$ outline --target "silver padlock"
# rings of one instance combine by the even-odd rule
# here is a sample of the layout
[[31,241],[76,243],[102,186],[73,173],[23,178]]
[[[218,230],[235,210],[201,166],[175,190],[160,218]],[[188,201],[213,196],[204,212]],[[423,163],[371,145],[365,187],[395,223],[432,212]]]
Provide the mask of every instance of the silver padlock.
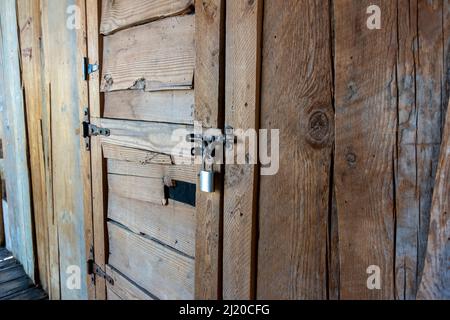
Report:
[[202,170],[199,175],[200,191],[203,192],[207,193],[211,193],[215,192],[214,179],[214,173],[215,172],[211,171]]

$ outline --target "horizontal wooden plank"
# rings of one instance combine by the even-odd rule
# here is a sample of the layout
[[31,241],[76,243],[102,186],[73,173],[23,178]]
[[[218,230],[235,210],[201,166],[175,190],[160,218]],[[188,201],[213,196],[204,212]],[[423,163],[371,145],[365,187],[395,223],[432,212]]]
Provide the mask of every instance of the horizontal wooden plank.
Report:
[[156,179],[141,177],[129,176],[125,176],[112,174],[108,174],[108,184],[110,192],[112,192],[122,197],[132,199],[151,202],[155,204],[164,205],[166,202],[164,198],[164,185],[162,179]]
[[122,300],[111,288],[111,286],[107,286],[107,300],[110,301],[118,301]]
[[114,280],[114,284],[107,283],[108,296],[108,300],[156,300],[143,290],[134,284],[128,279],[119,272],[118,272],[108,265],[106,265],[106,273]]
[[108,0],[103,0],[101,24],[100,27],[100,32],[106,35],[116,31],[147,22],[170,16],[179,14],[188,11],[194,0]]
[[110,255],[109,258],[109,264],[113,267],[118,270],[137,284],[161,299],[194,299],[194,260],[178,253],[156,242],[135,234],[109,221],[108,226]]
[[16,265],[1,271],[0,274],[0,284],[20,278],[26,276],[26,274],[22,266],[20,265]]
[[162,122],[188,124],[193,124],[194,102],[194,90],[177,90],[169,91],[147,92],[132,90],[126,90],[120,91],[109,92],[105,94],[105,104],[104,117],[108,118]]
[[139,121],[132,121],[112,119],[100,119],[100,123],[103,128],[109,128],[111,133],[110,137],[102,137],[102,142],[121,146],[146,150],[154,152],[183,157],[190,159],[192,144],[186,141],[186,136],[194,131],[192,126],[176,124],[154,123],[150,123]]
[[172,164],[172,158],[168,155],[133,148],[123,147],[119,145],[114,145],[105,143],[102,147],[103,149],[103,156],[107,159],[114,159],[133,162],[137,162],[141,164],[155,164],[168,165]]
[[197,173],[194,166],[186,165],[169,165],[149,164],[145,164],[137,162],[123,161],[112,159],[107,160],[108,173],[123,175],[128,175],[160,179],[167,177],[173,180],[188,182],[194,184],[197,182]]
[[195,208],[171,200],[167,206],[163,206],[133,199],[128,199],[121,197],[111,192],[108,198],[108,218],[117,222],[125,226],[137,234],[144,234],[186,254],[193,257],[195,254]]
[[152,91],[179,89],[192,89],[195,60],[194,37],[194,28],[195,20],[194,15],[185,15],[187,16],[168,18],[125,30],[109,36],[104,37],[104,52],[101,90],[105,92],[110,91],[129,89]]

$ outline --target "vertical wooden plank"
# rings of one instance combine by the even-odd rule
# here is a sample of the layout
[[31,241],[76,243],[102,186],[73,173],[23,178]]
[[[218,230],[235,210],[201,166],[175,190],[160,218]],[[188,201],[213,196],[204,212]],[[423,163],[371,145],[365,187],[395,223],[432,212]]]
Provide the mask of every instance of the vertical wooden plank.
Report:
[[[260,177],[259,226],[257,294],[258,299],[327,299],[327,249],[328,217],[330,209],[330,180],[332,159],[334,114],[332,100],[332,58],[330,32],[330,8],[328,1],[267,1],[264,7],[263,48],[261,98],[261,129],[280,130],[280,168],[277,175]],[[272,149],[272,154],[278,150]]]
[[449,268],[450,254],[450,248],[449,244],[450,238],[450,205],[449,201],[450,197],[450,113],[447,113],[447,118],[445,126],[439,165],[437,173],[430,219],[430,230],[428,240],[428,247],[423,274],[418,293],[418,299],[437,300],[450,299],[450,272]]
[[433,191],[442,137],[442,131],[444,103],[442,99],[444,95],[443,76],[443,1],[436,1],[418,0],[418,51],[416,83],[417,108],[419,123],[417,130],[417,172],[418,188],[420,195],[418,242],[418,281],[423,270],[425,258],[430,221],[430,215]]
[[49,264],[48,253],[48,228],[46,208],[45,177],[45,172],[43,148],[43,133],[41,129],[42,102],[41,61],[41,36],[40,1],[17,0],[18,20],[20,35],[22,77],[23,85],[25,92],[26,118],[28,138],[30,154],[30,164],[34,220],[35,224],[36,242],[39,282],[47,292],[49,287],[48,282]]
[[[223,124],[223,112],[224,46],[223,40],[224,30],[224,18],[225,0],[196,0],[195,4],[196,18],[196,58],[195,81],[195,120],[202,124],[202,128],[221,128]],[[215,193],[209,194],[201,192],[198,185],[196,195],[196,232],[195,271],[195,299],[218,299],[222,296],[221,287],[221,231],[223,184],[221,174],[217,174]],[[201,171],[201,166],[197,165],[197,170]]]
[[[54,221],[56,221],[56,229],[59,257],[60,299],[87,299],[93,287],[90,283],[91,278],[87,274],[86,262],[90,256],[87,247],[88,241],[91,237],[91,218],[90,159],[89,152],[85,150],[84,141],[81,132],[81,124],[84,118],[84,110],[88,104],[87,84],[83,78],[83,59],[86,55],[86,33],[85,0],[50,1],[46,0],[44,6],[43,17],[47,28],[47,41],[46,50],[47,60],[46,68],[50,68],[48,72],[48,81],[50,85],[51,125],[51,141]],[[82,281],[80,290],[73,290],[66,285],[69,276],[68,269],[73,266],[80,267]]]
[[[100,139],[91,138],[91,159],[92,181],[93,230],[94,236],[93,242],[94,256],[96,262],[104,271],[106,266],[106,225],[106,213],[105,208],[106,195],[104,194],[106,177],[103,157],[103,153]],[[95,64],[100,64],[101,68],[100,50],[101,46],[99,34],[101,0],[87,0],[87,29],[87,41],[89,62]],[[101,106],[100,83],[100,78],[101,70],[89,75],[89,110],[92,124],[99,125],[96,118],[100,117],[102,113]],[[100,300],[106,300],[106,284],[104,279],[98,277],[95,280],[95,295],[89,298]]]
[[[421,197],[417,177],[418,172],[417,161],[417,130],[419,123],[418,111],[416,103],[416,63],[418,52],[417,27],[417,0],[398,0],[398,33],[399,41],[397,66],[398,98],[398,121],[397,154],[395,166],[396,196],[396,215],[397,221],[396,225],[395,270],[395,298],[400,300],[409,299],[415,299],[417,289],[418,269],[418,236]],[[419,125],[427,125],[426,122]]]
[[[336,154],[335,159],[336,193],[339,227],[340,281],[340,294],[342,299],[392,299],[394,294],[394,257],[394,224],[395,218],[393,177],[397,120],[395,71],[397,50],[396,23],[397,11],[396,2],[388,0],[370,1],[361,1],[343,0],[334,2],[336,45],[335,58],[336,82]],[[382,28],[378,30],[368,30],[366,9],[373,4],[379,5],[382,13]],[[367,282],[370,275],[375,272],[368,268],[372,266],[373,270],[380,271],[381,289],[369,289]]]
[[34,279],[35,273],[33,239],[33,229],[31,211],[30,194],[29,171],[27,160],[27,141],[25,123],[25,113],[19,61],[20,51],[18,40],[16,5],[14,0],[0,1],[0,27],[1,31],[0,44],[1,77],[0,100],[0,111],[3,115],[3,124],[5,164],[5,176],[8,199],[8,220],[11,224],[6,227],[11,229],[9,234],[13,236],[9,249],[23,265],[27,274]]
[[[255,297],[255,279],[256,217],[256,210],[258,178],[257,166],[251,163],[254,155],[247,154],[247,164],[233,164],[235,159],[227,152],[224,188],[224,228],[223,251],[223,291],[224,299],[250,299]],[[262,9],[263,2],[259,0],[253,1],[227,1],[226,6],[226,41],[225,124],[237,130],[259,129],[260,75],[260,53],[261,43]]]

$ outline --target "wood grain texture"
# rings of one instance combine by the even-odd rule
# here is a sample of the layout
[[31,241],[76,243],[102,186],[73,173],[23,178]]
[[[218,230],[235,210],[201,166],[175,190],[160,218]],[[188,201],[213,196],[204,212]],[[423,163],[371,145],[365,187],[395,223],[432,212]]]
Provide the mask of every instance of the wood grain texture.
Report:
[[101,127],[110,129],[111,133],[110,137],[102,137],[102,142],[126,147],[146,150],[159,153],[163,153],[169,155],[186,157],[187,162],[191,157],[191,143],[187,142],[186,136],[194,131],[192,126],[171,124],[157,123],[149,124],[145,122],[137,121],[131,121],[111,119],[99,119]]
[[[42,10],[44,30],[47,43],[45,47],[46,63],[46,81],[50,84],[49,97],[50,109],[51,147],[54,221],[57,229],[52,231],[57,241],[57,248],[59,275],[55,280],[60,282],[60,299],[86,299],[90,296],[93,289],[91,282],[91,277],[87,275],[86,262],[89,258],[89,248],[92,235],[90,163],[90,154],[85,150],[80,125],[84,118],[84,109],[88,104],[88,92],[87,84],[79,74],[83,67],[83,59],[86,55],[86,27],[85,20],[86,4],[84,0],[50,1],[46,0]],[[66,284],[70,274],[66,272],[68,267],[73,265],[81,267],[81,290],[70,290]],[[71,5],[75,5],[81,10],[80,28],[67,28],[67,8]]]
[[194,120],[194,90],[163,91],[159,92],[145,92],[133,90],[110,92],[105,94],[105,105],[104,118],[110,118],[159,122],[187,124],[193,124]]
[[101,25],[100,26],[100,32],[106,35],[116,31],[140,24],[167,17],[180,14],[189,10],[189,9],[193,4],[193,0],[108,0],[103,0]]
[[130,176],[124,176],[112,174],[108,174],[108,183],[109,191],[113,192],[122,197],[143,201],[150,202],[154,204],[164,205],[166,203],[164,195],[164,185],[162,179],[155,179]]
[[22,81],[25,92],[25,98],[27,126],[27,134],[29,149],[30,176],[31,182],[33,206],[33,213],[35,225],[36,243],[36,251],[39,277],[37,281],[47,292],[49,287],[49,259],[48,220],[46,198],[45,169],[42,124],[41,126],[42,116],[43,83],[42,80],[42,56],[41,43],[42,32],[40,14],[40,1],[33,1],[19,0],[17,2],[18,24],[20,32],[21,59],[22,73]]
[[147,201],[141,201],[128,198],[124,198],[114,193],[110,193],[108,199],[108,218],[125,226],[137,234],[144,234],[188,255],[194,258],[195,252],[195,208],[171,200],[165,207],[159,204],[153,204]]
[[169,18],[125,30],[109,36],[104,37],[103,65],[101,90],[106,92],[111,91],[131,89],[149,91],[191,89],[193,84],[193,79],[195,60],[194,34],[195,22],[194,14],[185,16]]
[[171,156],[163,154],[139,149],[124,147],[117,145],[105,143],[102,146],[104,157],[107,159],[113,159],[121,161],[136,162],[142,165],[151,164],[165,165],[169,165],[173,164]]
[[[88,250],[93,253],[96,264],[105,270],[106,262],[106,248],[107,244],[106,233],[106,197],[107,193],[105,189],[106,177],[106,171],[101,140],[96,138],[91,138],[91,163],[92,185],[92,212],[93,236],[92,247]],[[100,51],[102,47],[102,43],[99,37],[101,0],[86,0],[87,12],[86,20],[87,30],[87,50],[89,63],[102,65],[101,56]],[[101,116],[103,112],[102,98],[100,91],[100,79],[101,71],[89,75],[88,83],[89,99],[89,111],[92,124],[99,125],[97,118]],[[89,299],[106,300],[106,283],[104,279],[100,277],[96,277],[91,285],[95,285],[95,290],[90,291]]]
[[106,271],[109,276],[111,276],[114,281],[114,286],[109,283],[107,285],[107,300],[154,300],[154,298],[143,290],[134,284],[128,279],[116,270],[115,270],[108,265],[106,267]]
[[449,201],[450,197],[450,114],[448,111],[446,121],[440,155],[440,160],[437,173],[430,218],[430,226],[428,240],[428,246],[423,274],[418,292],[417,299],[438,300],[450,300],[450,273],[449,269],[450,253],[450,205]]
[[[262,13],[262,1],[227,1],[226,6],[226,48],[225,119],[226,126],[244,130],[253,129],[258,129],[259,121],[260,60]],[[255,278],[254,269],[256,261],[255,255],[256,241],[256,192],[258,184],[257,179],[258,174],[256,165],[250,163],[244,164],[230,164],[235,163],[228,153],[226,160],[226,166],[224,186],[224,228],[223,251],[223,299],[250,299],[255,297]]]
[[[195,80],[195,120],[202,124],[203,128],[223,128],[224,98],[224,48],[225,0],[196,0],[195,4],[196,18],[196,57]],[[223,174],[217,174],[215,183],[216,189],[214,193],[208,194],[201,192],[198,184],[196,195],[196,214],[197,220],[196,243],[196,268],[195,295],[196,299],[220,299],[222,295],[221,282],[221,225],[223,210]],[[197,166],[197,171],[201,171],[201,166]]]
[[[383,14],[382,29],[374,31],[367,28],[366,24],[368,16],[362,14],[370,6],[370,1],[358,1],[345,0],[334,2],[335,23],[336,119],[336,154],[335,158],[336,190],[339,230],[340,280],[340,298],[345,299],[392,299],[394,295],[394,224],[395,218],[393,177],[397,120],[395,70],[397,50],[397,39],[394,32],[397,22],[396,2],[387,0],[377,2]],[[373,290],[368,289],[367,282],[370,275],[366,272],[369,266],[378,266],[380,270],[381,288]]]
[[419,122],[417,129],[417,176],[420,206],[419,208],[418,243],[418,284],[423,270],[427,246],[427,242],[430,225],[430,216],[433,191],[439,156],[440,147],[442,139],[443,110],[445,104],[442,99],[444,95],[443,73],[443,1],[431,1],[419,0],[417,20],[418,26],[418,48],[416,70],[416,105]]
[[[263,58],[261,93],[261,129],[280,130],[280,169],[275,176],[260,176],[258,273],[257,284],[257,299],[327,299],[327,241],[330,194],[330,179],[332,160],[333,136],[332,72],[329,5],[326,1],[300,1],[267,2],[264,7]],[[304,19],[297,18],[304,14]]]
[[7,234],[6,246],[23,265],[26,272],[31,278],[35,279],[35,260],[33,242],[33,227],[31,205],[27,142],[23,90],[21,81],[20,54],[20,45],[18,41],[16,2],[12,0],[0,1],[0,112],[2,116],[3,139],[2,143],[4,155],[5,178],[8,207],[6,223]]
[[142,163],[108,159],[108,173],[120,175],[127,175],[157,179],[163,180],[165,178],[172,180],[188,182],[194,184],[197,182],[197,173],[194,166],[182,165],[178,166],[174,165],[143,164]]
[[110,222],[109,221],[108,227],[110,254],[109,259],[109,264],[139,285],[160,299],[193,299],[194,295],[194,260],[188,257],[182,255],[158,243],[128,231]]

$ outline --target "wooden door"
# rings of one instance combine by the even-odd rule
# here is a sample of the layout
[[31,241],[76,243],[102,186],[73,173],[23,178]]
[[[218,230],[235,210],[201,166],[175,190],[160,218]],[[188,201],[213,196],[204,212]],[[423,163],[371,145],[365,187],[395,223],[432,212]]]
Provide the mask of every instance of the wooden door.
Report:
[[150,1],[112,0],[87,0],[88,57],[91,64],[100,66],[100,70],[89,75],[90,125],[109,130],[107,135],[91,136],[90,141],[92,164],[94,236],[94,247],[92,251],[93,269],[102,270],[107,276],[95,275],[95,299],[171,299],[218,298],[220,290],[219,275],[219,258],[221,199],[220,179],[215,193],[203,194],[197,188],[197,175],[199,167],[193,160],[191,144],[186,137],[194,131],[194,122],[198,121],[203,128],[219,128],[221,117],[220,107],[222,96],[221,66],[222,52],[221,29],[223,8],[221,0],[195,2],[191,0]]

